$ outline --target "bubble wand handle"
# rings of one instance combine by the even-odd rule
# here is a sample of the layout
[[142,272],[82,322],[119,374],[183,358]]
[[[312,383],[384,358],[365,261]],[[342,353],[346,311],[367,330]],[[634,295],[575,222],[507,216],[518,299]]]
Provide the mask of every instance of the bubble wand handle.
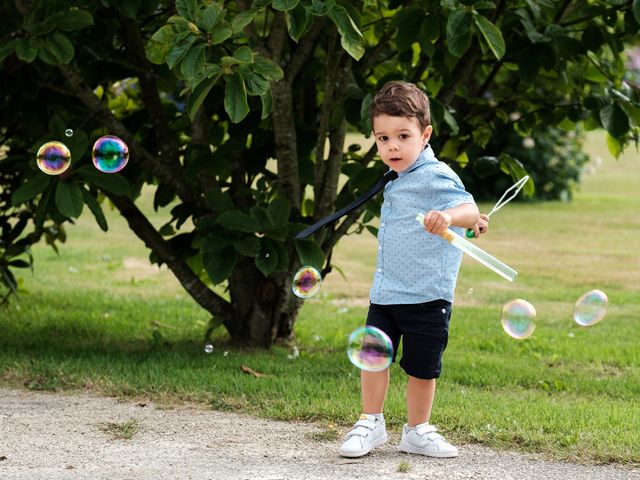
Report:
[[[529,179],[529,175],[525,175],[513,185],[507,189],[496,203],[492,209],[487,215],[489,217],[517,196],[517,195]],[[475,234],[472,229],[468,228],[466,231],[466,238],[475,238]],[[514,190],[513,194],[505,199],[508,193]]]
[[[509,281],[513,281],[517,275],[516,271],[510,267],[459,235],[449,229],[441,235],[441,237],[463,252],[470,256],[485,266],[504,278]],[[418,214],[415,219],[422,224],[424,223],[424,214]]]

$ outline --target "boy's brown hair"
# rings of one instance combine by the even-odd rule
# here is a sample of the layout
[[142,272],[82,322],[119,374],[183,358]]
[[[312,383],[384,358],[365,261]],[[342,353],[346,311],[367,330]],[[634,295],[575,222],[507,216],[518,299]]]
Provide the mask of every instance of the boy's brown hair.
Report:
[[413,83],[398,81],[391,81],[386,83],[376,94],[370,106],[370,115],[372,127],[374,117],[383,114],[392,116],[415,117],[418,121],[422,131],[430,124],[430,116],[429,101],[427,95]]

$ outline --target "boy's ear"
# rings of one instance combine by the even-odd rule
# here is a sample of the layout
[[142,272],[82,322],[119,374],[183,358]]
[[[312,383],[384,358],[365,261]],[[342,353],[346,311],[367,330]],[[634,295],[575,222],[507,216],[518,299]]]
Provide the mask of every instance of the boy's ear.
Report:
[[426,143],[428,142],[432,133],[433,129],[434,128],[430,125],[428,125],[425,129],[422,136],[423,136],[423,142]]

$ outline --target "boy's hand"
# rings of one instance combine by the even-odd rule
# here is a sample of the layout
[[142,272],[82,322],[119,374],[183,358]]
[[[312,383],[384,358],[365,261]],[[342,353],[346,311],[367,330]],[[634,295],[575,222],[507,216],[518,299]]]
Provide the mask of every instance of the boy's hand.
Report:
[[489,216],[485,214],[480,214],[480,218],[478,222],[471,228],[474,233],[474,237],[477,238],[482,234],[488,233]]
[[445,212],[436,210],[432,210],[427,212],[424,219],[423,224],[426,231],[433,234],[440,235],[444,234],[452,223],[452,219],[451,215]]

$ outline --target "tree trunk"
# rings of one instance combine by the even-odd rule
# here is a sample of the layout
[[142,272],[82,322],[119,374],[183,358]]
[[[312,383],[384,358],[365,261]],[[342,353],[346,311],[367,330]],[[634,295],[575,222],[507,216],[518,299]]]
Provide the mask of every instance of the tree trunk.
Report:
[[231,323],[228,329],[233,342],[245,345],[263,347],[270,347],[275,341],[290,341],[293,337],[293,327],[300,308],[303,302],[293,295],[291,288],[291,275],[287,272],[277,273],[265,278],[255,266],[252,259],[246,257],[239,261],[229,281],[232,310],[232,316]]

